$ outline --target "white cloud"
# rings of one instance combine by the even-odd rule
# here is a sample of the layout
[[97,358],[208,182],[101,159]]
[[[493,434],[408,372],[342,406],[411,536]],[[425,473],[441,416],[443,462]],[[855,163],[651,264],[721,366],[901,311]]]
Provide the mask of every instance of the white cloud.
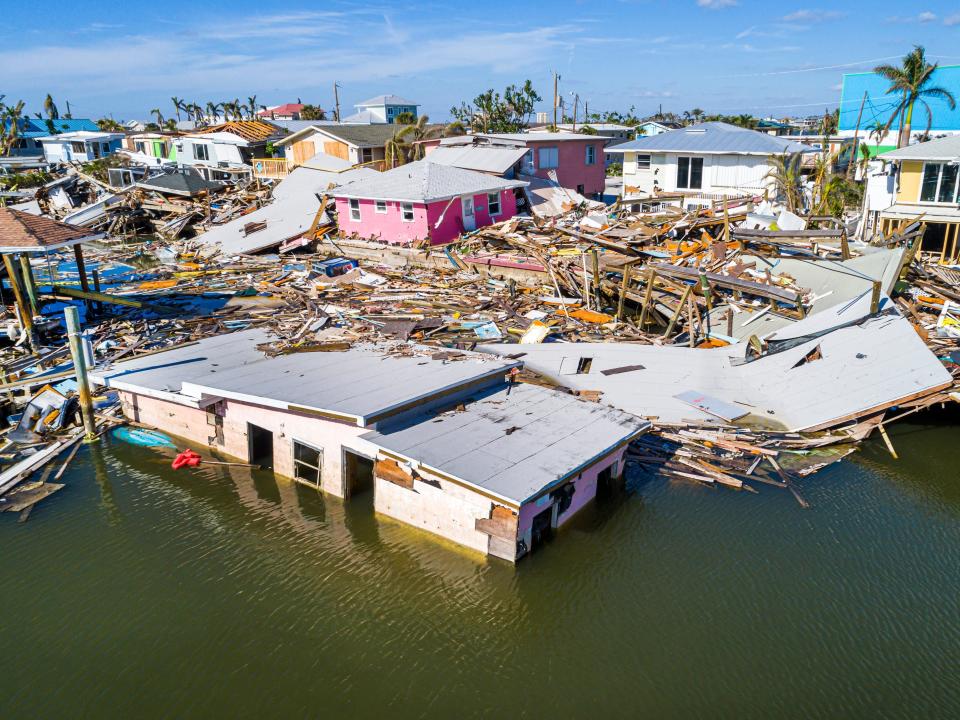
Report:
[[937,14],[927,11],[920,13],[917,17],[918,22],[925,23],[935,22],[938,18]]
[[899,24],[917,23],[926,24],[938,21],[938,17],[935,13],[928,11],[922,11],[916,15],[908,16],[893,16],[886,18],[886,23]]
[[697,5],[704,8],[711,9],[720,9],[737,5],[739,0],[697,0]]
[[955,14],[951,15],[944,18],[944,25],[951,27],[958,25],[960,25],[960,12]]
[[782,20],[786,22],[813,23],[820,23],[845,17],[847,13],[840,11],[833,10],[811,9],[798,10],[784,16]]

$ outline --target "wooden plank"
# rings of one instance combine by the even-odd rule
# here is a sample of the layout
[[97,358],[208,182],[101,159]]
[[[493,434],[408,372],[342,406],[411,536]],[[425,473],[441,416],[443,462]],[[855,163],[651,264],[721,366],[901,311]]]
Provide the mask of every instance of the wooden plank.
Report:
[[[796,305],[800,304],[802,297],[800,293],[790,290],[739,279],[728,275],[715,273],[703,273],[711,284],[734,289],[754,295]],[[656,262],[653,266],[658,274],[697,281],[700,277],[700,272],[695,268],[681,267]]]

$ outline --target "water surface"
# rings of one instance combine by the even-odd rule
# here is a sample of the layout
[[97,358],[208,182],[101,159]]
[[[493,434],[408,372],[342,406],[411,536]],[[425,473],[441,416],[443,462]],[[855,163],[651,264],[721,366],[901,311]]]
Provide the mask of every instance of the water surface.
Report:
[[263,474],[223,468],[173,472],[167,456],[113,442],[82,449],[64,479],[69,486],[37,507],[26,525],[0,514],[3,567],[0,717],[460,717],[947,718],[960,716],[960,480],[956,427],[918,423],[895,425],[892,436],[902,459],[893,461],[879,442],[801,483],[806,511],[787,493],[761,484],[759,495],[631,476],[629,494],[587,511],[542,551],[514,566],[490,562],[386,519],[375,520],[369,503],[344,504]]

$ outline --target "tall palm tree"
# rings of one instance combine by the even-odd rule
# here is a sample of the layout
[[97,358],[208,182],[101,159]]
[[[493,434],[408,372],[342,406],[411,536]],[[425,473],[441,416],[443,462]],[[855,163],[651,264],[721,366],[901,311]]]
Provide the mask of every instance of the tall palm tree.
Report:
[[164,123],[164,119],[161,110],[158,108],[153,108],[149,114],[154,115],[156,119],[156,124],[162,127]]
[[933,73],[938,69],[938,63],[930,64],[926,58],[923,46],[915,46],[913,51],[905,56],[900,67],[889,65],[880,65],[875,68],[875,72],[886,78],[891,83],[887,94],[900,93],[900,99],[885,126],[887,132],[899,116],[901,120],[897,148],[903,147],[909,143],[915,105],[920,102],[926,112],[927,118],[926,132],[929,133],[933,119],[932,112],[927,100],[935,98],[945,101],[951,110],[956,109],[956,100],[950,91],[943,87],[931,85]]
[[247,107],[249,114],[250,119],[252,120],[256,119],[257,111],[257,99],[256,94],[252,96],[248,96],[247,101],[248,99]]
[[701,108],[697,107],[690,111],[693,116],[695,122],[700,122],[704,116],[704,112]]
[[117,121],[112,118],[102,118],[96,122],[99,129],[104,132],[123,132],[123,126]]
[[770,157],[770,169],[766,176],[771,182],[779,197],[783,198],[788,210],[793,213],[797,213],[801,208],[803,201],[802,179],[801,172],[801,157],[799,153],[776,155]]
[[3,116],[0,120],[0,125],[4,126],[6,130],[2,146],[0,146],[0,155],[8,155],[16,142],[20,136],[21,128],[22,113],[25,103],[21,99],[17,104],[12,106],[6,105],[3,109]]
[[184,103],[182,99],[172,95],[171,100],[175,109],[176,116],[178,121],[180,121],[181,117],[180,113]]
[[887,129],[881,121],[875,121],[872,125],[867,128],[868,132],[868,137],[874,140],[877,147],[879,149],[880,144],[887,133]]
[[59,112],[51,94],[48,93],[43,103],[43,107],[48,119],[53,120],[59,119]]

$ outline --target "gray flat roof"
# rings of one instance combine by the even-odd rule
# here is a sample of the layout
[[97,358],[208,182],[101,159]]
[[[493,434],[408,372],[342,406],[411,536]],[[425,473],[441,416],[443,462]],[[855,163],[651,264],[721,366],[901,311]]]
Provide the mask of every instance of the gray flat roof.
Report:
[[567,393],[523,383],[477,394],[459,410],[411,418],[393,428],[386,424],[378,431],[366,434],[363,438],[387,450],[456,478],[505,500],[521,504],[546,488],[575,474],[649,428],[650,423],[605,405],[583,401]]
[[306,352],[269,357],[257,349],[256,345],[275,341],[274,335],[263,329],[252,329],[214,337],[170,351],[122,362],[107,370],[98,370],[90,374],[96,383],[197,407],[222,397],[283,410],[317,412],[356,421],[362,427],[410,403],[424,402],[438,394],[502,374],[520,363],[469,352],[466,360],[445,362],[431,359],[432,347],[414,356],[387,355],[387,350],[395,345],[363,345],[341,352]]
[[607,152],[685,152],[705,154],[726,154],[771,155],[790,153],[810,152],[811,148],[796,142],[764,133],[720,122],[706,122],[655,135],[643,137],[607,149]]

